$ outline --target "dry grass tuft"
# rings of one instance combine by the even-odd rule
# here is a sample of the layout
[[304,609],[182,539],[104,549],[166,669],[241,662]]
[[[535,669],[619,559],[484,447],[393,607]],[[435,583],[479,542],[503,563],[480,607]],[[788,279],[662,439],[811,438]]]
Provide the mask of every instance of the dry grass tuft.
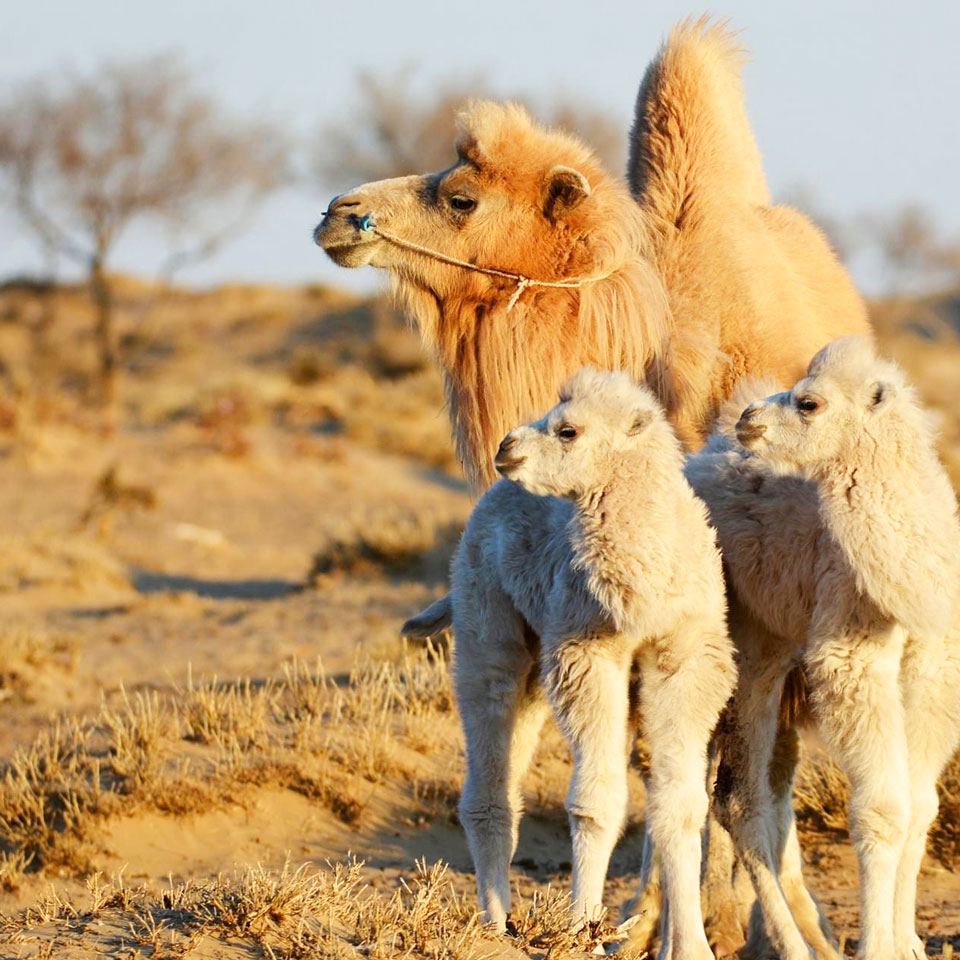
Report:
[[93,825],[102,808],[103,798],[100,773],[100,759],[89,750],[90,724],[64,721],[44,732],[28,748],[16,751],[4,767],[0,781],[0,846],[4,859],[4,884],[11,885],[27,867],[56,866],[81,871],[87,867]]
[[86,592],[103,587],[128,589],[129,579],[126,569],[112,554],[90,537],[78,533],[67,535],[39,533],[28,537],[16,536],[0,537],[0,593],[17,591],[34,587],[48,587]]
[[[179,813],[204,809],[236,795],[246,784],[280,784],[318,800],[346,823],[357,822],[378,785],[391,775],[409,782],[417,772],[418,754],[454,749],[459,736],[444,653],[429,646],[414,653],[406,650],[396,662],[359,662],[341,686],[327,678],[319,661],[312,668],[297,660],[286,664],[282,676],[259,683],[246,679],[233,684],[187,682],[186,687],[166,696],[153,691],[130,695],[124,690],[93,719],[57,724],[7,762],[0,775],[0,883],[14,887],[24,871],[56,867],[82,873],[96,847],[97,825],[109,814],[144,806]],[[430,800],[428,813],[442,814],[442,806]],[[455,790],[456,772],[452,770],[447,792]],[[431,798],[442,793],[438,781],[431,790]],[[186,741],[200,748],[187,751]]]
[[108,467],[97,480],[91,493],[89,501],[80,518],[81,527],[86,528],[96,521],[98,530],[104,532],[109,522],[110,516],[116,511],[153,510],[157,503],[156,493],[150,486],[122,482],[119,477],[119,466],[115,463]]
[[432,567],[446,569],[462,531],[459,525],[435,519],[423,512],[393,510],[370,513],[331,538],[326,547],[315,555],[307,577],[308,585],[315,587],[323,583],[325,577],[335,574],[366,575],[394,574],[421,575]]
[[[97,873],[87,881],[88,904],[79,904],[52,886],[30,907],[17,916],[0,916],[0,941],[24,943],[33,929],[46,936],[48,945],[79,942],[88,926],[95,923],[100,947],[108,955],[128,955],[131,945],[151,948],[153,956],[183,956],[206,938],[259,949],[264,955],[281,960],[367,956],[376,960],[463,960],[496,955],[504,943],[485,932],[478,914],[454,888],[445,863],[416,862],[414,871],[391,891],[372,890],[365,882],[363,862],[351,858],[315,872],[305,865],[272,871],[256,865],[234,875],[201,882],[171,883],[158,890],[125,884],[121,875],[108,883]],[[569,896],[548,889],[521,903],[510,941],[518,951],[533,951],[551,957],[577,956],[623,939],[623,934],[603,921],[571,928]]]
[[798,825],[801,830],[820,832],[825,831],[842,834],[847,833],[847,814],[850,796],[850,786],[847,777],[834,762],[824,755],[811,756],[805,753],[798,770],[794,786],[794,804]]
[[938,790],[940,805],[937,819],[931,829],[928,842],[928,850],[948,868],[955,871],[960,869],[960,753],[951,759],[938,783]]
[[0,625],[0,701],[16,696],[25,701],[30,701],[36,686],[51,682],[50,675],[45,675],[51,667],[56,671],[55,677],[74,669],[78,654],[76,639],[61,632],[52,632],[46,629],[29,627],[23,624]]

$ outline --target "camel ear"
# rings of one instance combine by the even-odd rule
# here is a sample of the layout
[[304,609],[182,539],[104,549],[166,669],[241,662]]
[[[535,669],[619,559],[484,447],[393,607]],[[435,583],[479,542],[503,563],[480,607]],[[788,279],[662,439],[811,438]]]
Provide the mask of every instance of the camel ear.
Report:
[[552,221],[559,219],[572,211],[585,199],[591,195],[591,189],[589,183],[583,174],[572,168],[558,165],[552,168],[546,177],[543,193],[543,211],[545,216]]
[[456,152],[459,159],[475,166],[480,166],[484,158],[484,153],[479,141],[475,135],[469,131],[465,131],[460,137],[456,144]]
[[643,434],[654,420],[653,414],[648,410],[640,409],[635,412],[633,419],[627,433],[630,436],[639,436]]
[[870,384],[868,391],[868,407],[871,412],[879,413],[889,408],[898,393],[897,387],[893,382],[877,380]]

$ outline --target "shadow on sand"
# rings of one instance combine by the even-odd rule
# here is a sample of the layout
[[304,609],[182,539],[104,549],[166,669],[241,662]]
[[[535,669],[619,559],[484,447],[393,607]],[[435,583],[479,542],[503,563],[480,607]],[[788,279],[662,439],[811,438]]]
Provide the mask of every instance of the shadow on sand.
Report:
[[151,594],[168,592],[179,593],[193,593],[198,596],[215,599],[273,600],[280,599],[303,589],[302,583],[278,579],[211,580],[179,575],[168,575],[134,567],[131,571],[131,579],[136,590],[142,594]]

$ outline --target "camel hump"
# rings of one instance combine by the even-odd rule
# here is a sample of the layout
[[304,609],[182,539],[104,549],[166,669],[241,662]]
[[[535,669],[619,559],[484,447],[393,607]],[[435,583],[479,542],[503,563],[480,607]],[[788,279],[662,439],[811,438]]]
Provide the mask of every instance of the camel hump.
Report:
[[726,23],[703,18],[683,21],[673,29],[643,77],[636,103],[634,124],[631,131],[628,179],[636,199],[653,213],[679,225],[699,199],[762,206],[771,202],[760,156],[747,116],[739,73],[747,55]]

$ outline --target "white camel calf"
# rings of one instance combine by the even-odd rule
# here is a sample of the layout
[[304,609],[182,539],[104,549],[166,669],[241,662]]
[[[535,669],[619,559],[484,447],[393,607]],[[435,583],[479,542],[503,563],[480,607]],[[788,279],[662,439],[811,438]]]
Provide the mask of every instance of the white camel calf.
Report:
[[[861,932],[858,955],[866,960],[911,960],[924,954],[914,924],[916,881],[928,829],[937,809],[936,781],[960,738],[960,530],[955,495],[935,452],[931,425],[897,366],[877,357],[871,341],[856,336],[832,342],[813,359],[807,376],[791,390],[749,405],[736,425],[739,441],[782,473],[792,471],[816,482],[812,501],[805,481],[755,474],[753,517],[740,501],[723,499],[750,467],[731,460],[714,495],[706,492],[724,543],[733,546],[731,575],[752,606],[763,599],[782,621],[777,640],[736,605],[730,612],[740,651],[738,689],[720,737],[723,760],[715,797],[753,879],[773,944],[785,960],[809,960],[808,948],[778,882],[780,851],[768,769],[775,732],[779,685],[793,661],[801,662],[815,722],[852,783],[851,832],[860,865]],[[781,517],[772,542],[749,553],[759,517],[769,527],[774,514]],[[808,521],[818,493],[820,523]]]
[[587,370],[575,375],[564,388],[559,405],[539,421],[512,431],[502,442],[495,462],[502,479],[486,492],[473,511],[453,564],[452,585],[456,693],[466,740],[468,770],[459,811],[476,867],[480,906],[489,921],[502,929],[510,907],[509,865],[516,844],[521,805],[520,782],[533,753],[549,701],[572,750],[575,769],[566,802],[573,840],[573,904],[578,915],[590,918],[600,911],[608,861],[626,815],[630,669],[635,661],[641,670],[640,712],[651,752],[648,805],[651,836],[662,857],[664,882],[670,904],[662,948],[679,960],[712,958],[704,932],[699,899],[700,831],[707,808],[705,781],[707,744],[735,681],[733,649],[726,629],[724,587],[720,558],[704,507],[684,479],[681,448],[652,393],[622,375]]

